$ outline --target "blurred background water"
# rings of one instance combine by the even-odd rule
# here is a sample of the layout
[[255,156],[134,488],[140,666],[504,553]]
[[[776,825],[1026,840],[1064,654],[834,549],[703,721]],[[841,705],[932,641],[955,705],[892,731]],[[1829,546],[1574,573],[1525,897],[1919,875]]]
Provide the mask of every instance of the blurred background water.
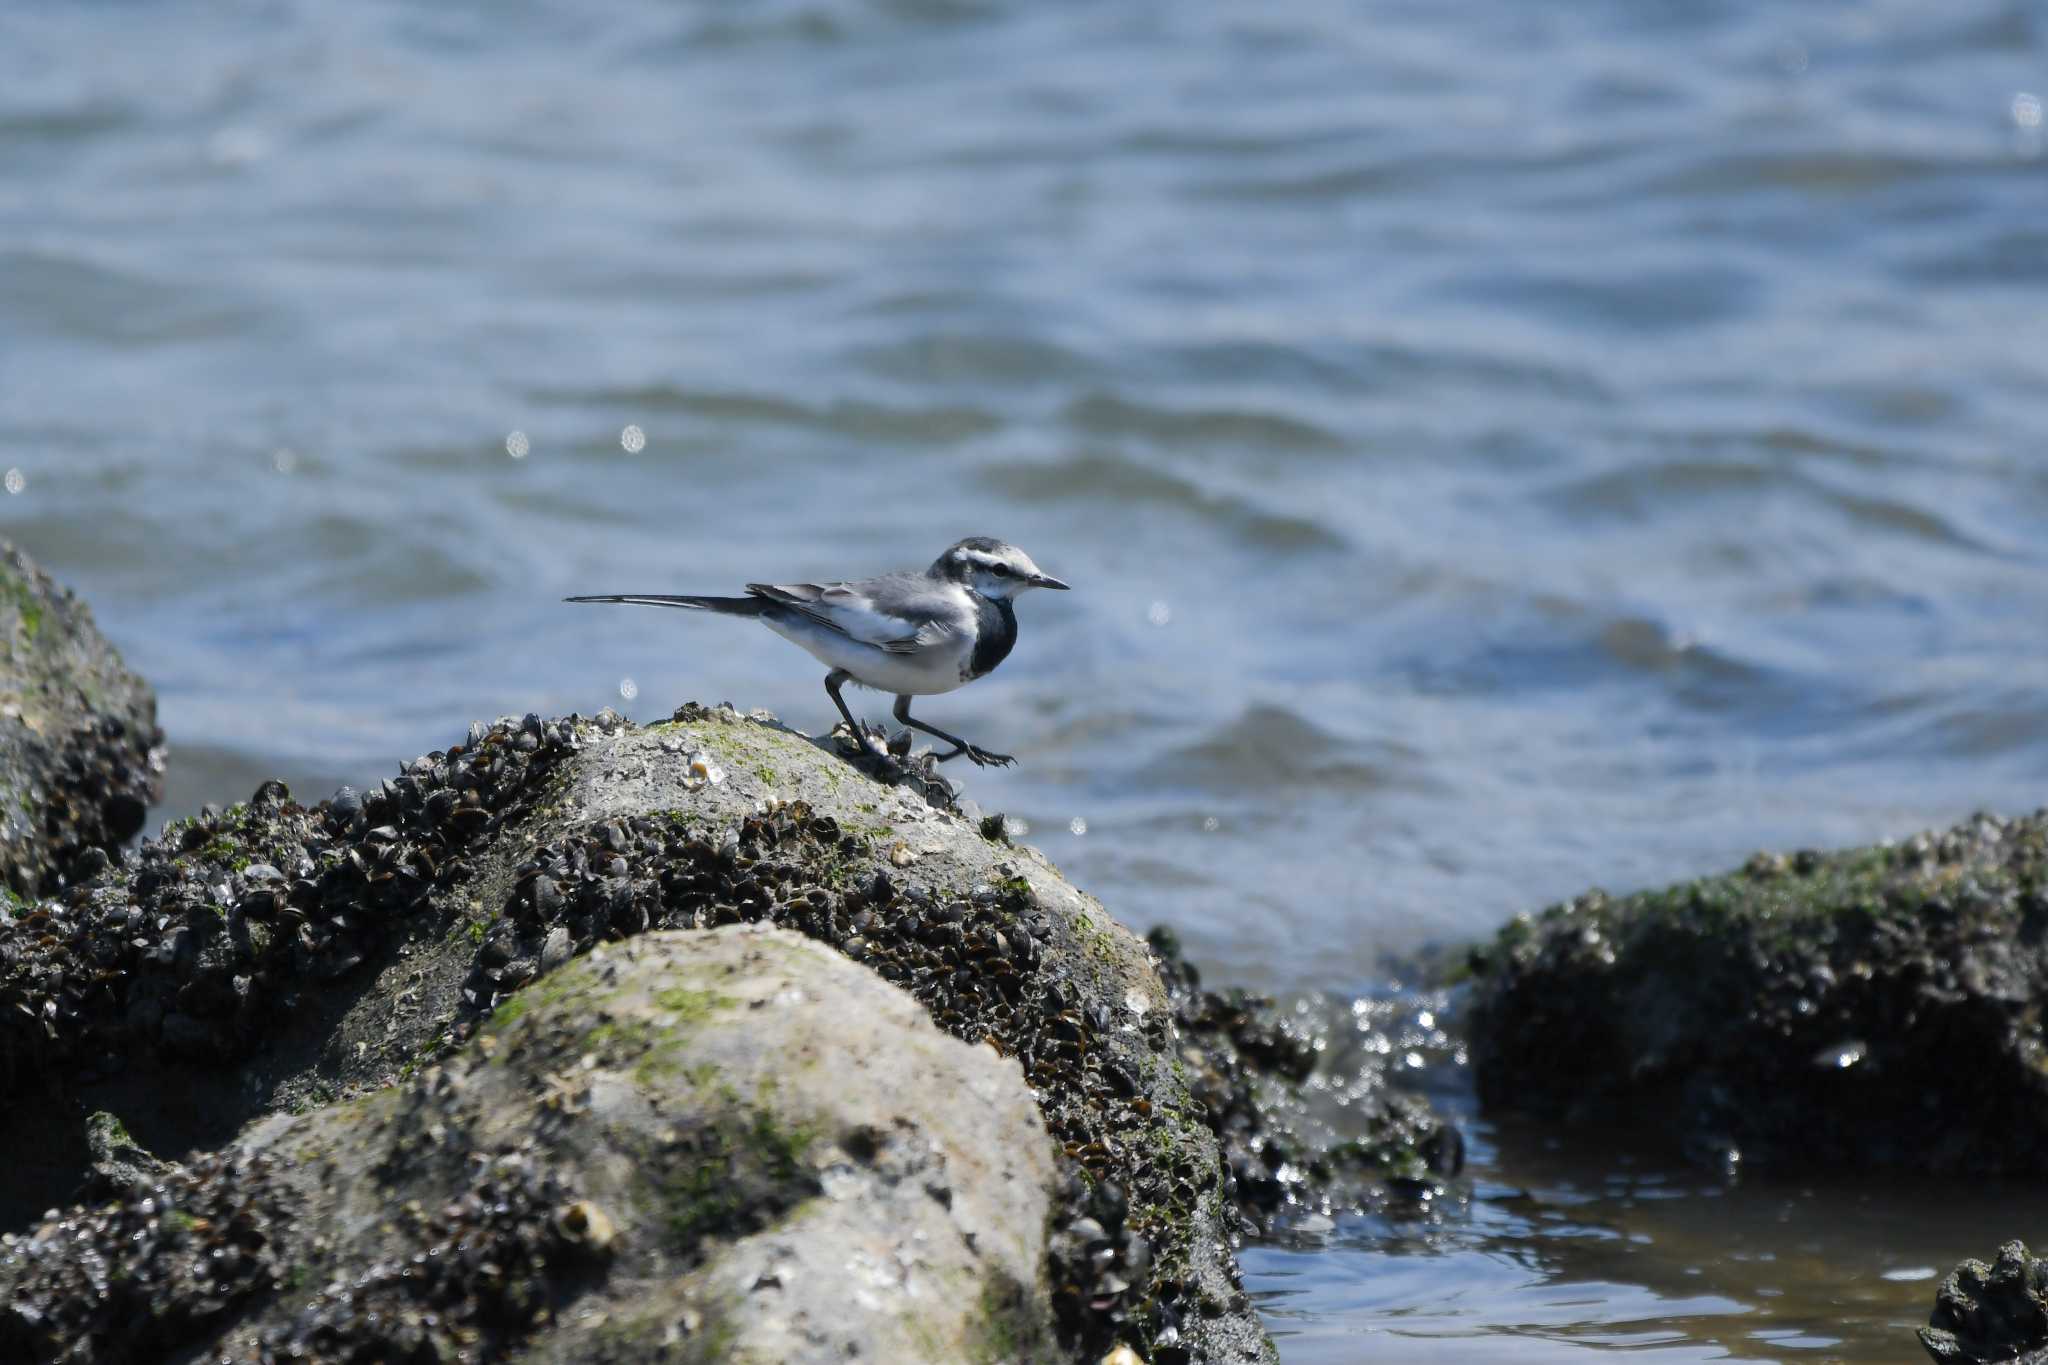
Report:
[[[1486,934],[1506,916],[1598,883],[1619,890],[1725,867],[1752,848],[1860,842],[2041,799],[2048,767],[2048,129],[2048,12],[2029,0],[1952,3],[1225,4],[898,0],[223,4],[9,7],[0,34],[0,528],[75,586],[163,700],[177,815],[283,772],[311,796],[455,739],[473,716],[613,707],[648,720],[688,698],[766,707],[813,731],[833,717],[810,659],[740,623],[558,603],[566,592],[693,590],[919,566],[964,533],[1011,538],[1078,591],[1024,602],[1022,644],[997,675],[922,712],[1022,763],[965,780],[1130,924],[1174,923],[1213,981],[1350,992],[1380,981],[1387,956]],[[1300,1360],[1325,1328],[1349,1350],[1385,1316],[1384,1237],[1362,1235],[1280,1267]],[[1792,1330],[1743,1353],[1856,1356]],[[1634,1292],[1586,1314],[1686,1316]],[[1714,1291],[1768,1324],[1768,1299],[1725,1285]],[[2008,1225],[1931,1255],[1989,1254]],[[1531,1344],[1511,1314],[1465,1326]]]

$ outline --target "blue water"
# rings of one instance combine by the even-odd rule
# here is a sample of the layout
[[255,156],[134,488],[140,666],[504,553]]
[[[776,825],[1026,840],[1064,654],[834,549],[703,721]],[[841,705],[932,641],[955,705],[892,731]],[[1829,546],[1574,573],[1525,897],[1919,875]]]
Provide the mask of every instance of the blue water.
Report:
[[[493,713],[617,707],[643,719],[721,697],[821,730],[833,715],[808,658],[736,623],[560,605],[566,592],[695,590],[919,565],[963,533],[1007,536],[1079,590],[1025,601],[1022,644],[997,675],[921,713],[1023,763],[968,782],[1130,923],[1173,922],[1213,980],[1347,993],[1379,981],[1387,955],[1486,934],[1506,916],[1599,883],[1620,890],[1730,865],[1753,848],[1860,842],[2043,799],[2048,787],[2048,155],[2048,17],[2036,3],[1413,5],[1052,2],[320,4],[14,6],[0,20],[0,475],[0,528],[85,592],[132,662],[157,683],[175,752],[169,815],[283,773],[309,792],[377,775]],[[1350,1329],[1382,1320],[1399,1285],[1374,1234],[1285,1265],[1286,1311]],[[1699,1316],[1639,1267],[1584,1291],[1595,1325]],[[1429,1263],[1489,1301],[1490,1252]],[[1926,1248],[1943,1266],[2017,1231],[2001,1223]],[[1536,1307],[1483,1324],[1517,1342],[1556,1337]]]

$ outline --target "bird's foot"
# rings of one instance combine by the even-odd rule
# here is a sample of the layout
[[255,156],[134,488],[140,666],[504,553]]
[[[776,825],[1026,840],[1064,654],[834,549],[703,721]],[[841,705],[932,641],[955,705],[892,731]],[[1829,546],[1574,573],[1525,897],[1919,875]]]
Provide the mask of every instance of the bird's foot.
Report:
[[958,747],[947,753],[937,756],[935,761],[941,762],[963,755],[968,757],[978,766],[1012,766],[1016,761],[1014,756],[987,751],[969,743],[963,743]]
[[843,722],[834,728],[833,734],[843,746],[855,753],[877,757],[886,758],[890,756],[890,746],[886,732],[880,727],[863,721],[856,730]]

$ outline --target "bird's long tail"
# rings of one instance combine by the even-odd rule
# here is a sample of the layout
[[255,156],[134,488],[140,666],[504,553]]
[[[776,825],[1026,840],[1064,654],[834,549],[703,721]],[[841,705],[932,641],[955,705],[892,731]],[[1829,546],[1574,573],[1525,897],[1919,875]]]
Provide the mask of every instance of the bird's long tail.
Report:
[[688,595],[625,594],[610,595],[571,596],[563,600],[570,602],[636,604],[702,610],[737,616],[759,616],[773,604],[759,597],[723,597]]

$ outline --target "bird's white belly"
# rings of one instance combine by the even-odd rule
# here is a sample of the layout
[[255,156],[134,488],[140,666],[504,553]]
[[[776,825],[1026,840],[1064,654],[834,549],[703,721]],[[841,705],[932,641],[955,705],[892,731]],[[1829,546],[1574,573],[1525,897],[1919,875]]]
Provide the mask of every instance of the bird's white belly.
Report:
[[894,654],[854,640],[829,629],[800,620],[762,619],[770,629],[799,645],[829,667],[847,671],[860,685],[900,695],[932,695],[952,691],[963,685],[965,666],[972,644],[965,640],[940,642],[911,654]]

